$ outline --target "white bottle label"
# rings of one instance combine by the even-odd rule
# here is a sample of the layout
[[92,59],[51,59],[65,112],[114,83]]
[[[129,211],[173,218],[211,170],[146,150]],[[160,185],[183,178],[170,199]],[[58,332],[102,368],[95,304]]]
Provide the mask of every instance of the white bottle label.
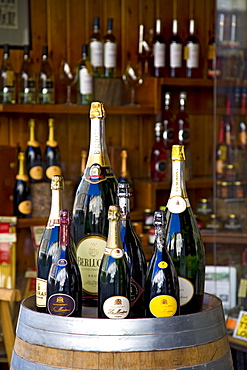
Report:
[[85,238],[78,244],[77,251],[77,262],[81,273],[83,288],[83,290],[90,294],[97,295],[98,291],[98,274],[101,261],[106,245],[106,238],[97,236],[90,236]]
[[125,297],[121,296],[112,296],[105,301],[103,305],[103,310],[105,314],[108,318],[115,319],[123,319],[128,316],[130,308],[130,304],[129,300]]
[[173,68],[178,68],[182,67],[182,44],[176,43],[171,43],[170,48],[170,67]]
[[192,298],[194,294],[194,288],[191,282],[187,279],[180,277],[178,277],[179,281],[180,297],[180,306],[182,306],[188,303]]
[[92,41],[90,44],[90,60],[93,67],[102,67],[103,63],[103,46],[102,42],[98,41]]
[[165,67],[165,44],[163,43],[156,42],[153,47],[154,61],[154,67],[157,68],[161,67]]
[[82,67],[79,72],[80,90],[80,94],[83,95],[92,94],[93,92],[93,76],[90,74],[88,72],[86,67]]
[[188,59],[186,60],[186,64],[187,68],[198,68],[199,66],[199,44],[190,43],[187,45],[188,49]]
[[47,297],[47,281],[43,279],[37,278],[36,279],[36,305],[37,307],[41,307],[45,308],[46,307]]
[[117,50],[116,45],[117,47],[116,43],[110,42],[106,42],[104,45],[104,67],[107,68],[115,68],[116,66],[116,52]]

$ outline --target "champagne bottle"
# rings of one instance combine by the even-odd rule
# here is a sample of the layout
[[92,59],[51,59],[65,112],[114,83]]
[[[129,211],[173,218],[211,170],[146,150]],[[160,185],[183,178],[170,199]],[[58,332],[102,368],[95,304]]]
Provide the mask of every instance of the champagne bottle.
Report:
[[45,176],[47,181],[50,181],[54,175],[62,175],[61,163],[60,156],[60,152],[57,141],[55,140],[54,135],[54,119],[50,118],[48,121],[49,131],[48,139],[46,142],[46,147],[44,155],[45,169]]
[[84,105],[90,105],[92,101],[93,95],[93,71],[92,66],[88,58],[88,52],[87,45],[83,44],[82,47],[82,58],[79,62],[77,68],[77,104]]
[[42,59],[41,61],[40,68],[38,76],[38,103],[41,104],[54,104],[55,100],[55,96],[54,75],[48,56],[48,47],[46,44],[42,49]]
[[59,247],[54,261],[51,266],[48,277],[47,286],[47,295],[48,299],[47,304],[47,309],[50,314],[61,316],[70,316],[81,317],[82,303],[82,285],[80,272],[76,260],[71,243],[73,243],[73,240],[70,236],[71,217],[69,210],[61,210],[60,213]]
[[186,106],[187,96],[186,92],[181,92],[179,95],[179,110],[175,118],[175,125],[177,133],[178,131],[178,136],[175,140],[175,142],[186,147],[189,145],[190,141],[190,123],[188,114],[186,111]]
[[116,39],[113,33],[113,20],[112,18],[108,18],[107,34],[103,37],[104,47],[104,77],[109,78],[115,78],[116,76],[117,56],[117,46]]
[[121,152],[121,172],[118,181],[124,183],[128,183],[130,187],[129,191],[131,195],[130,202],[130,210],[133,210],[134,208],[133,189],[133,185],[132,180],[129,173],[127,165],[127,156],[128,158],[127,150],[123,149]]
[[30,192],[29,183],[29,179],[26,171],[25,158],[25,153],[23,152],[19,152],[18,157],[19,166],[18,170],[18,174],[16,175],[16,179],[14,191],[14,214],[20,218],[27,218],[31,217],[31,213],[32,207]]
[[129,317],[130,309],[130,271],[124,251],[120,233],[120,210],[119,206],[110,205],[108,213],[109,225],[109,230],[107,242],[100,266],[98,282],[99,293],[98,298],[98,318],[104,318],[121,319]]
[[47,281],[50,269],[52,263],[55,259],[56,254],[58,250],[59,238],[60,216],[60,211],[62,208],[62,194],[64,187],[64,180],[62,176],[53,176],[51,182],[51,206],[50,213],[47,224],[40,243],[37,260],[36,292],[36,307],[39,312],[46,312],[47,298]]
[[27,168],[29,177],[31,182],[38,182],[42,181],[43,177],[43,172],[42,159],[41,150],[38,142],[35,137],[35,120],[30,118],[29,123],[30,135],[29,140],[27,143],[26,157],[27,161]]
[[9,50],[9,46],[8,44],[4,44],[3,56],[1,68],[0,90],[0,103],[5,104],[14,104],[16,101],[15,80],[15,74],[12,65]]
[[163,133],[163,139],[165,148],[170,149],[174,143],[174,137],[177,137],[177,131],[176,133],[174,122],[173,115],[170,109],[171,96],[172,95],[168,92],[165,93],[165,98],[164,107],[162,110]]
[[161,33],[161,20],[157,18],[156,23],[156,31],[155,35],[153,39],[153,46],[154,66],[154,71],[153,73],[154,77],[164,77],[165,75],[165,42],[164,38]]
[[176,315],[179,315],[180,309],[180,298],[178,276],[172,260],[167,250],[165,240],[165,230],[166,218],[165,211],[159,210],[154,213],[155,238],[154,247],[154,251],[149,264],[147,275],[145,291],[146,291],[146,311],[148,317],[168,317]]
[[130,185],[127,183],[118,183],[118,198],[120,209],[121,214],[120,227],[120,233],[123,246],[130,271],[131,283],[131,294],[130,298],[131,304],[130,313],[130,317],[145,317],[145,293],[144,295],[147,264],[146,260],[140,240],[137,236],[131,222],[130,217]]
[[180,36],[178,35],[177,24],[177,19],[173,19],[173,27],[172,31],[173,33],[169,40],[169,47],[170,59],[169,57],[170,63],[170,77],[180,77],[181,73],[182,65],[182,40]]
[[77,261],[82,275],[83,293],[83,303],[90,305],[97,305],[98,285],[98,273],[101,259],[104,252],[108,230],[108,221],[107,214],[109,206],[117,203],[117,181],[112,169],[106,147],[105,132],[105,111],[102,103],[96,102],[92,102],[90,111],[91,125],[90,144],[89,153],[85,170],[80,183],[76,192],[73,209],[73,216],[72,225],[73,235],[77,248]]
[[25,45],[24,48],[23,60],[21,68],[19,75],[18,102],[21,104],[35,104],[36,102],[36,85],[35,76],[31,59],[30,60],[29,46]]
[[155,141],[152,148],[151,155],[150,163],[151,171],[151,179],[156,182],[165,180],[167,174],[166,169],[167,171],[166,162],[166,150],[164,146],[163,139],[163,129],[162,124],[159,120],[155,125]]
[[101,39],[99,23],[99,17],[94,17],[93,33],[90,38],[90,60],[93,68],[93,72],[95,77],[102,77],[103,75],[103,44]]
[[189,35],[186,40],[185,42],[184,53],[184,58],[186,62],[186,77],[190,78],[193,77],[199,77],[199,53],[200,51],[199,40],[195,33],[194,19],[190,19],[189,31]]
[[186,314],[199,311],[202,307],[203,299],[205,276],[205,254],[204,247],[194,214],[191,209],[185,186],[185,160],[184,147],[180,145],[174,145],[172,148],[172,183],[170,195],[167,205],[167,212],[166,217],[167,221],[166,230],[166,242],[168,251],[172,259],[179,277],[180,295],[180,310],[181,314]]

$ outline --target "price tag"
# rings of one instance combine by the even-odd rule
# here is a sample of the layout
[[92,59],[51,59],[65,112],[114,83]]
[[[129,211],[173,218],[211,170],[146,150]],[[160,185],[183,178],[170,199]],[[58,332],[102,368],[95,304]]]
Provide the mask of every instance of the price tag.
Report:
[[234,338],[237,338],[242,340],[247,341],[247,311],[240,311],[236,327],[235,328],[233,335]]

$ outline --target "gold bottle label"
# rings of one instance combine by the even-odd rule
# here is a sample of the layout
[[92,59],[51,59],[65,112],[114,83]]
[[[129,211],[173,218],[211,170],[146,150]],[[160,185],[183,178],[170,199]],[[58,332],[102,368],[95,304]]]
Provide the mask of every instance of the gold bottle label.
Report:
[[43,177],[43,170],[42,166],[35,166],[31,168],[29,172],[30,173],[30,177],[35,180],[41,180]]
[[46,307],[47,297],[47,281],[43,279],[39,278],[36,278],[36,306],[39,307],[44,308]]
[[27,200],[20,202],[18,206],[18,210],[21,211],[19,212],[26,215],[31,213],[32,208],[32,204],[31,201]]
[[58,166],[51,166],[46,169],[46,174],[47,178],[52,179],[52,177],[56,175],[61,176],[62,172],[60,167]]
[[155,297],[151,300],[149,305],[150,311],[155,317],[160,317],[158,318],[166,317],[170,317],[174,315],[176,313],[177,309],[177,302],[175,298],[171,296],[167,295],[160,295]]

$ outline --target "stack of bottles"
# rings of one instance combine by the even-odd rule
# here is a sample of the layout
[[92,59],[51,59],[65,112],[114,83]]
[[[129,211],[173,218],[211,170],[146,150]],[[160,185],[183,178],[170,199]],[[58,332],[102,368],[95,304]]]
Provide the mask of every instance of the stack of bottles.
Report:
[[205,275],[205,254],[199,230],[188,199],[185,184],[185,161],[184,146],[175,144],[172,148],[172,183],[171,192],[166,208],[148,215],[152,218],[155,233],[153,254],[148,267],[141,242],[134,229],[130,215],[130,184],[126,181],[117,181],[108,156],[105,138],[105,114],[103,104],[96,102],[91,105],[90,115],[91,123],[90,148],[85,168],[75,196],[70,233],[70,215],[68,210],[63,210],[62,202],[63,182],[62,176],[53,176],[51,184],[52,196],[50,216],[39,249],[37,265],[36,307],[38,311],[63,316],[82,316],[82,306],[97,306],[98,318],[119,319],[145,317],[154,317],[163,318],[200,311],[202,307]]

